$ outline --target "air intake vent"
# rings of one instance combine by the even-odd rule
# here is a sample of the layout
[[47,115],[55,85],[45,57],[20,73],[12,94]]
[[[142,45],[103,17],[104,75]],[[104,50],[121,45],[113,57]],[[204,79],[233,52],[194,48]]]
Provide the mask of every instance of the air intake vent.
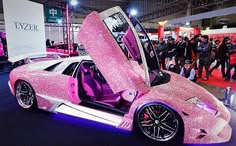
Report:
[[204,129],[200,129],[200,135],[196,138],[199,139],[200,139],[206,136],[207,134],[207,133]]
[[186,113],[187,112],[182,111],[183,115],[188,116],[190,115]]

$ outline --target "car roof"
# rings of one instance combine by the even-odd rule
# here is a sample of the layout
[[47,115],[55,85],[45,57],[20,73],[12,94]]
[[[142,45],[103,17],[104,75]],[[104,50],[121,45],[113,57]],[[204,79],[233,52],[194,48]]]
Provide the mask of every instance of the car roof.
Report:
[[55,68],[54,72],[61,73],[71,64],[77,62],[79,63],[84,60],[93,60],[88,56],[80,56],[76,57],[73,57],[61,59],[60,61],[53,63],[55,64],[60,62],[61,61],[63,62],[61,63]]

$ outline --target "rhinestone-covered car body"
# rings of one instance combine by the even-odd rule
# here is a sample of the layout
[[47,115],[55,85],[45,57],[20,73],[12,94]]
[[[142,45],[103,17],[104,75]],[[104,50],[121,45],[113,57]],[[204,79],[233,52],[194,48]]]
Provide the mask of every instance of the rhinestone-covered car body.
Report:
[[[155,140],[159,139],[163,140],[167,133],[175,134],[176,127],[172,127],[167,123],[172,123],[182,127],[176,130],[182,130],[183,143],[217,143],[226,142],[230,139],[232,130],[229,124],[231,115],[225,106],[217,99],[205,89],[175,73],[160,70],[156,65],[150,64],[150,61],[156,61],[155,54],[152,49],[145,48],[146,45],[138,38],[139,32],[135,31],[141,29],[139,25],[133,25],[134,21],[130,21],[119,7],[115,7],[99,14],[97,12],[93,12],[87,16],[82,25],[78,34],[78,39],[88,53],[90,57],[86,56],[75,57],[56,60],[33,63],[21,66],[13,70],[10,74],[9,86],[14,96],[16,93],[16,87],[17,83],[23,81],[28,83],[34,91],[38,108],[49,111],[63,113],[109,124],[119,128],[131,131],[140,119],[145,120],[138,123],[143,130],[144,134]],[[121,29],[123,38],[116,38],[114,34]],[[162,122],[173,118],[171,114],[176,115],[174,120],[170,122]],[[165,131],[162,136],[155,129]],[[150,51],[145,53],[145,49]],[[162,116],[162,120],[157,118]],[[153,131],[153,135],[148,135]],[[163,108],[163,111],[157,110]],[[150,104],[155,106],[149,106]]]

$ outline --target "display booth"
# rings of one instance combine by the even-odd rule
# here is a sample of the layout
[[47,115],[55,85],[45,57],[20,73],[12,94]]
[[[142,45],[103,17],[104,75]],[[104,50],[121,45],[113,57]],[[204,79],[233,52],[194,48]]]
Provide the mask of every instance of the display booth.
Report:
[[229,37],[233,43],[236,43],[236,28],[224,28],[220,29],[214,29],[210,30],[212,29],[203,30],[202,29],[201,34],[206,35],[210,36],[209,37],[209,38],[213,38],[215,40],[220,40],[222,43],[222,41],[224,38],[225,37]]
[[175,32],[177,36],[178,39],[178,36],[188,37],[189,38],[193,38],[194,35],[200,34],[200,28],[196,28],[186,27],[180,27],[176,28]]
[[154,40],[157,41],[158,40],[158,36],[157,33],[147,33],[148,37],[149,35],[150,40]]
[[[163,36],[166,40],[171,37],[172,39],[173,37],[176,41],[178,37],[181,36],[191,38],[195,37],[193,36],[199,34],[200,34],[200,28],[183,27],[182,27],[179,27],[174,30],[172,31],[164,31],[164,36]],[[159,31],[158,32],[159,34]]]
[[167,40],[169,38],[174,38],[176,41],[177,37],[176,32],[174,31],[164,31],[164,39]]
[[8,58],[14,57],[22,54],[31,53],[44,52],[46,51],[45,36],[44,11],[43,6],[44,5],[33,2],[26,0],[3,0],[3,4],[4,16],[5,26],[6,36],[8,48]]
[[0,39],[1,37],[0,46],[0,72],[6,72],[6,66],[7,60],[13,57],[24,54],[42,52],[46,51],[45,39],[44,12],[43,5],[33,2],[26,0],[3,0],[4,22],[5,32],[0,32]]

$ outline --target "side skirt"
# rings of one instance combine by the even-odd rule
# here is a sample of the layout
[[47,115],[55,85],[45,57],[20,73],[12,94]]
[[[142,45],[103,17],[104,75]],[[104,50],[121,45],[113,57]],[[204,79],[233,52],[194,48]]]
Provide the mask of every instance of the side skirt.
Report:
[[73,116],[90,120],[99,122],[117,127],[121,124],[123,119],[123,115],[116,115],[113,113],[106,112],[101,110],[102,109],[94,109],[90,107],[86,107],[83,105],[76,105],[64,100],[60,99],[58,99],[44,95],[43,95],[37,94],[39,95],[36,95],[38,99],[40,98],[52,104],[50,108],[48,110],[47,107],[39,107],[40,109],[45,110],[50,112],[61,113]]
[[123,117],[124,116],[119,116],[105,112],[94,109],[93,109],[78,105],[74,105],[69,103],[63,103],[65,104],[61,104],[60,106],[56,108],[55,112],[61,113],[69,115],[86,119],[103,123],[117,127],[118,126],[121,124]]

